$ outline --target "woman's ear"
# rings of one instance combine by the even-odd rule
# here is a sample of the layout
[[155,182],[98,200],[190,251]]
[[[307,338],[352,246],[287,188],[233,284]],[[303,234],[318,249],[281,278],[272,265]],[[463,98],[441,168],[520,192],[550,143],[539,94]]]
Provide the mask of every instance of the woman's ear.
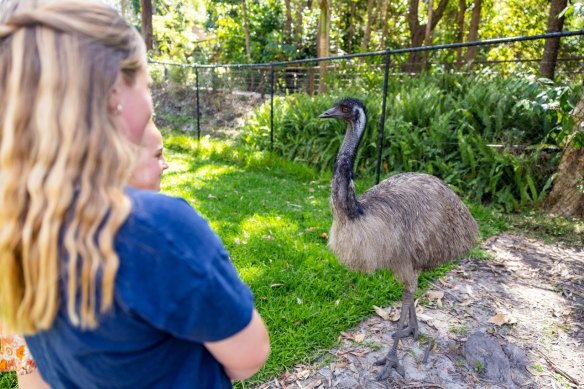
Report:
[[120,115],[123,110],[123,106],[121,102],[120,87],[120,82],[122,82],[122,78],[120,74],[119,74],[116,79],[111,91],[108,101],[108,111],[114,115]]

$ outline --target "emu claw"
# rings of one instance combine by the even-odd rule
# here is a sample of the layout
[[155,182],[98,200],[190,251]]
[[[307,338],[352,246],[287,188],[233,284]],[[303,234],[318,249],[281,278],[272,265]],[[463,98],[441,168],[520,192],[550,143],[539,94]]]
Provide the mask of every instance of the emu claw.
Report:
[[377,377],[378,382],[379,381],[387,379],[390,375],[392,369],[394,369],[403,377],[405,377],[405,372],[403,366],[399,362],[396,352],[392,353],[390,352],[387,356],[379,360],[374,363],[375,366],[384,365]]

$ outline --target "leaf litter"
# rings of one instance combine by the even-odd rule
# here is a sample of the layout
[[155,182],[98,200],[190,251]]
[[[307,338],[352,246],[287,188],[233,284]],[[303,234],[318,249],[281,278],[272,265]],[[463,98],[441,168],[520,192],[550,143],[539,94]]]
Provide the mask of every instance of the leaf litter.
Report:
[[[420,293],[416,310],[420,327],[420,338],[415,342],[410,338],[400,341],[398,355],[405,371],[404,378],[394,371],[386,381],[376,379],[380,367],[373,364],[387,353],[399,319],[400,303],[396,302],[393,307],[372,306],[372,315],[357,326],[339,334],[339,345],[309,365],[299,365],[266,383],[254,387],[258,389],[285,388],[310,388],[314,389],[335,388],[451,388],[455,389],[488,388],[579,388],[584,386],[584,251],[559,244],[548,244],[519,235],[503,234],[486,240],[481,246],[494,258],[487,260],[463,258],[454,270],[430,284],[430,288]],[[484,360],[473,360],[471,356],[486,350],[472,348],[470,344],[480,344],[481,340],[500,352],[488,352]],[[503,366],[495,376],[491,374],[497,366]],[[496,354],[500,360],[493,359]]]

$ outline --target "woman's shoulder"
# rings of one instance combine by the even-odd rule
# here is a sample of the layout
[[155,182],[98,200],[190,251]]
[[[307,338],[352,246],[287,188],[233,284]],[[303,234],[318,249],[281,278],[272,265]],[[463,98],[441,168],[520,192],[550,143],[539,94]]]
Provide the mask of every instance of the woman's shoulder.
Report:
[[186,235],[190,237],[194,235],[210,237],[215,235],[211,230],[206,220],[184,199],[163,194],[152,191],[141,190],[132,188],[126,191],[127,196],[130,198],[132,205],[131,211],[126,224],[135,227],[136,225],[141,226],[140,230],[146,229],[161,235],[169,237],[175,240],[182,235]]
[[192,208],[183,198],[170,196],[168,195],[153,191],[131,188],[126,188],[126,194],[132,202],[132,214],[141,213],[151,214],[154,212],[160,213],[171,212],[177,209],[186,208]]

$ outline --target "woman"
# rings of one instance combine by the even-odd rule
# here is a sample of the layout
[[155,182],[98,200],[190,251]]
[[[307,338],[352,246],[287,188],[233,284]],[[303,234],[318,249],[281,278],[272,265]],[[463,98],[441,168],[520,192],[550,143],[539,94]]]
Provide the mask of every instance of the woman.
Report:
[[125,189],[133,162],[131,142],[138,145],[152,112],[144,47],[139,35],[110,8],[99,1],[16,1],[0,27],[0,224],[0,320],[8,330],[24,334],[44,379],[53,387],[219,387],[231,387],[231,379],[247,379],[261,367],[269,354],[269,338],[262,320],[254,308],[252,294],[239,278],[222,244],[203,219],[185,201],[146,191]]
[[135,188],[149,190],[160,191],[160,185],[162,173],[169,167],[164,156],[164,149],[162,136],[152,119],[148,122],[141,141],[137,162],[132,175],[129,180],[129,185]]
[[[159,191],[162,173],[169,167],[162,151],[164,150],[162,137],[152,118],[146,126],[140,145],[134,171],[129,180],[129,185],[133,187],[148,190]],[[19,389],[45,389],[50,388],[43,380],[31,355],[22,337],[14,335],[3,334],[0,326],[0,372],[12,371],[16,372]]]

